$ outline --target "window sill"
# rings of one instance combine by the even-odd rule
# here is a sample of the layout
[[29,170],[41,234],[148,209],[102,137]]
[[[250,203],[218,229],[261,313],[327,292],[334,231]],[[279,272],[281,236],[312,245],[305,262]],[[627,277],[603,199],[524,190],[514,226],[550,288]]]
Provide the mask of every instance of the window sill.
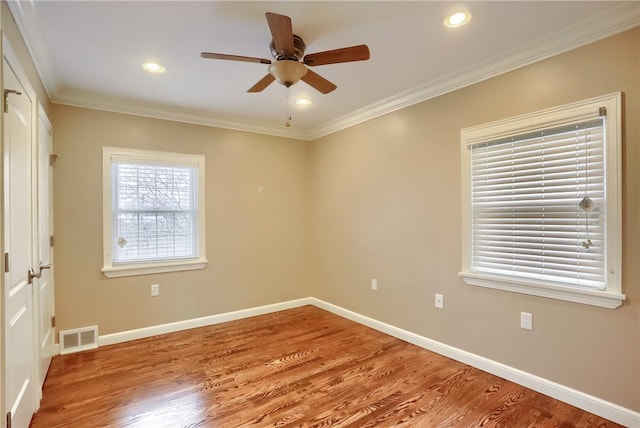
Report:
[[161,273],[204,269],[208,262],[206,259],[194,259],[196,260],[180,261],[175,261],[160,263],[147,263],[131,264],[116,266],[104,266],[101,270],[106,277],[110,278]]
[[618,308],[627,297],[623,294],[614,293],[605,291],[588,290],[567,286],[552,286],[531,281],[524,281],[488,275],[465,272],[458,273],[467,284],[477,286],[497,289],[519,293],[590,305],[612,309]]

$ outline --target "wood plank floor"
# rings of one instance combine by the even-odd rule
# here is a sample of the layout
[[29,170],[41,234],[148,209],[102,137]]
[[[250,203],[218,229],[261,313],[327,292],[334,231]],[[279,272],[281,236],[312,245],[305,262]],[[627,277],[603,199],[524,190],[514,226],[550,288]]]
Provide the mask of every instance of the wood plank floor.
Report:
[[495,376],[449,359],[311,306],[104,347],[94,350],[54,358],[45,385],[41,408],[30,423],[32,428],[77,427],[234,427],[242,426],[367,427],[409,426],[417,427],[614,427],[618,425]]

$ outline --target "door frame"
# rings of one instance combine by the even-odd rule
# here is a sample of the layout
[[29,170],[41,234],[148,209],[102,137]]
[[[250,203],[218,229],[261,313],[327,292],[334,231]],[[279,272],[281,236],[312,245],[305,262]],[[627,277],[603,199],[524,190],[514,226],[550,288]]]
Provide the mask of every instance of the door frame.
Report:
[[[43,171],[40,162],[41,158],[40,147],[41,129],[40,124],[42,120],[46,133],[47,131],[53,140],[53,128],[49,117],[39,101],[36,107],[37,115],[34,119],[35,123],[36,133],[33,146],[35,150],[32,154],[32,170],[36,172],[31,177],[35,181],[33,195],[34,203],[33,208],[35,217],[32,223],[35,230],[34,241],[34,263],[39,264],[40,260],[38,254],[41,240],[45,240],[49,249],[49,256],[48,260],[51,267],[49,278],[49,284],[51,296],[50,305],[51,315],[55,317],[55,290],[53,266],[54,262],[54,249],[50,242],[50,238],[53,234],[53,201],[52,170],[53,164],[51,158],[46,160],[45,169],[48,175],[48,200],[44,203],[48,204],[48,228],[50,236],[40,236],[40,218],[41,208],[40,187],[40,175]],[[37,346],[34,350],[36,354],[34,378],[38,381],[36,389],[36,404],[42,399],[42,386],[40,380],[42,376],[41,369],[41,356],[39,352],[42,348],[40,333],[40,326],[42,321],[40,317],[40,279],[35,279],[34,289],[34,332]],[[52,345],[51,356],[55,355],[55,345],[56,327],[52,326]]]
[[[31,162],[32,168],[37,165],[37,160],[34,155],[37,151],[37,143],[38,109],[39,103],[32,85],[25,72],[19,59],[6,36],[2,32],[2,44],[1,55],[10,65],[14,73],[22,85],[26,95],[31,101]],[[4,362],[6,354],[4,327],[4,321],[0,321],[0,378],[0,426],[6,426],[6,371]],[[33,363],[32,372],[35,378],[38,369],[37,364],[39,362],[37,324],[37,312],[33,306],[32,334],[33,346]],[[5,255],[4,240],[5,233],[4,226],[4,196],[0,200],[0,254]],[[32,234],[32,243],[31,265],[35,267],[37,255],[36,228],[33,216],[31,220]],[[32,212],[37,206],[37,174],[31,174],[31,202]],[[4,158],[5,147],[4,136],[4,113],[0,119],[0,155]],[[4,291],[0,296],[0,320],[4,320],[5,310]],[[34,402],[36,407],[35,412],[39,406],[41,395],[38,387],[34,386]],[[0,93],[4,93],[3,81],[4,73],[4,67],[0,65]],[[0,193],[5,191],[4,174],[0,174]],[[4,273],[4,257],[0,257],[0,270]],[[36,287],[32,287],[32,302],[36,301]],[[0,274],[0,285],[4,290],[4,274]],[[0,103],[4,108],[4,99],[0,96]]]

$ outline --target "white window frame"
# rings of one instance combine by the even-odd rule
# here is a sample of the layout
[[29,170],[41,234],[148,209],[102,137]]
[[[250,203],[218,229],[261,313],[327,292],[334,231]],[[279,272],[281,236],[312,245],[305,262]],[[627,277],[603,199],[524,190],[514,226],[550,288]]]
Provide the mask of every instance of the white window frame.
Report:
[[[622,292],[621,285],[621,153],[621,102],[622,96],[619,92],[587,100],[461,130],[462,211],[462,268],[460,275],[467,284],[556,299],[613,309],[620,306],[626,297]],[[607,273],[606,288],[602,291],[541,281],[518,278],[510,276],[473,272],[471,266],[472,229],[471,184],[471,146],[511,136],[523,134],[541,129],[550,128],[597,117],[602,106],[606,109],[605,150],[606,246],[605,269]]]
[[[205,208],[205,163],[204,156],[189,154],[164,152],[104,146],[103,151],[103,265],[101,270],[108,278],[169,272],[203,269],[208,262],[206,255]],[[141,164],[148,163],[172,166],[183,166],[196,167],[198,171],[197,196],[197,256],[192,258],[169,259],[165,261],[114,263],[113,256],[113,199],[113,189],[112,164],[113,160],[125,160]]]

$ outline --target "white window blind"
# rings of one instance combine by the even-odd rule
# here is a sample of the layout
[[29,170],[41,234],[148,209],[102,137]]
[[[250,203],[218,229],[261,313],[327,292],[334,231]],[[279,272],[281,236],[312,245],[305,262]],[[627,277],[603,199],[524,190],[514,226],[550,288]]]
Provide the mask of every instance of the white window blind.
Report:
[[204,269],[208,262],[206,258],[205,171],[205,159],[202,155],[121,148],[104,146],[103,151],[103,264],[102,271],[108,278],[200,269]]
[[501,120],[461,129],[462,209],[461,213],[462,261],[460,275],[467,284],[477,286],[614,309],[620,306],[626,297],[622,292],[621,241],[621,170],[622,94],[618,92]]
[[197,257],[197,168],[167,165],[141,164],[123,161],[112,162],[113,194],[113,263],[163,260]]
[[482,143],[471,146],[471,271],[583,287],[596,290],[606,290],[605,181],[605,118],[599,118]]

